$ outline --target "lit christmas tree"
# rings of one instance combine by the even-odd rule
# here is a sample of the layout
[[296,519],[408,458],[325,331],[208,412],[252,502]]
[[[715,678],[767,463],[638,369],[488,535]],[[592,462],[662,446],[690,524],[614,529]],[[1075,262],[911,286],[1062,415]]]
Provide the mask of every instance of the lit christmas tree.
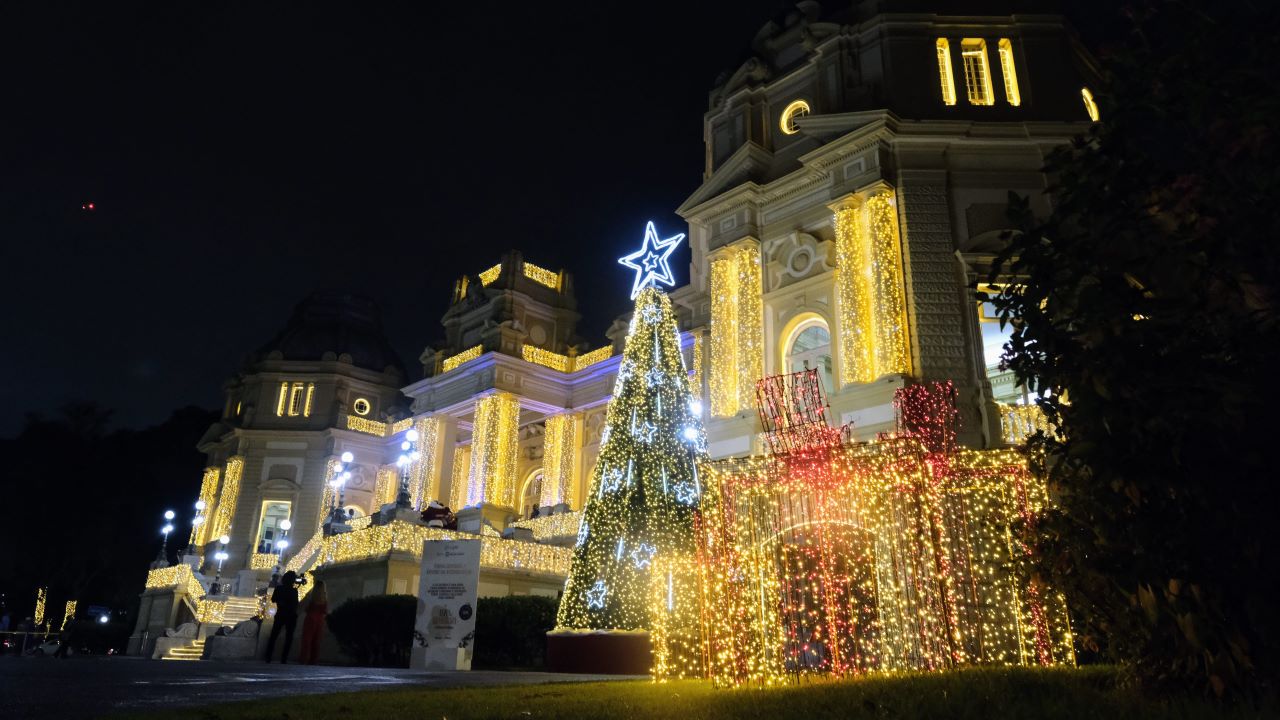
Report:
[[606,419],[602,447],[592,476],[570,574],[558,613],[558,628],[588,630],[648,630],[656,623],[652,613],[670,611],[677,603],[695,609],[699,600],[674,568],[685,566],[695,553],[695,519],[703,491],[696,465],[705,459],[705,439],[700,422],[701,406],[693,396],[680,349],[679,334],[669,298],[650,284],[663,276],[653,272],[657,267],[669,274],[664,260],[680,237],[658,243],[650,223],[644,250],[623,260],[640,260],[647,275],[642,283],[637,277],[635,310]]

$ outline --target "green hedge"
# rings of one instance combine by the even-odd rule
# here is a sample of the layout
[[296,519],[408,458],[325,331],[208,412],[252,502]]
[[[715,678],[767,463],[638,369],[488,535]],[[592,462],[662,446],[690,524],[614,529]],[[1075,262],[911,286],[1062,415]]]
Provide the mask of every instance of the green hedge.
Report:
[[[532,596],[480,598],[477,603],[473,667],[495,669],[540,669],[544,665],[546,633],[554,627],[558,600],[551,598]],[[409,595],[381,595],[349,600],[328,615],[327,623],[343,652],[359,665],[408,667],[413,640],[417,599]]]
[[418,599],[410,595],[381,595],[348,600],[327,616],[327,625],[337,640],[341,650],[358,664],[388,667],[408,667],[413,640],[413,632]]
[[472,664],[475,668],[498,669],[541,669],[544,664],[546,641],[545,634],[554,627],[558,601],[553,598],[534,596],[509,596],[503,597],[480,598],[477,602],[475,647]]

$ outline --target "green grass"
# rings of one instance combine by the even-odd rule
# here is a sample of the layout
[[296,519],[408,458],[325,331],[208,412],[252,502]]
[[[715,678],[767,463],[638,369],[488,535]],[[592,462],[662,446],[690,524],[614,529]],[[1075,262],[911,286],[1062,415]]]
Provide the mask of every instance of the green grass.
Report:
[[767,720],[837,718],[968,719],[1023,718],[1039,720],[1109,720],[1113,718],[1204,719],[1276,717],[1272,712],[1224,708],[1203,700],[1189,698],[1156,702],[1116,686],[1116,673],[1109,667],[1077,670],[973,669],[951,673],[868,677],[841,681],[812,681],[775,689],[713,689],[707,682],[687,681],[658,684],[642,681],[603,683],[572,683],[456,689],[401,689],[305,696],[211,706],[182,711],[183,718],[299,720],[375,718],[468,720],[486,718],[589,718],[664,719],[757,718]]

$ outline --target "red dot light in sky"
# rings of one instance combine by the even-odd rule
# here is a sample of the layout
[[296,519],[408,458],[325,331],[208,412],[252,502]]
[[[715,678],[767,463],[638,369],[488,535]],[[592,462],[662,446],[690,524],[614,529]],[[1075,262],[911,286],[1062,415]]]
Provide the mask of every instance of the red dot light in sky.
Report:
[[91,211],[95,209],[95,203],[91,202],[86,203],[82,204],[82,209]]

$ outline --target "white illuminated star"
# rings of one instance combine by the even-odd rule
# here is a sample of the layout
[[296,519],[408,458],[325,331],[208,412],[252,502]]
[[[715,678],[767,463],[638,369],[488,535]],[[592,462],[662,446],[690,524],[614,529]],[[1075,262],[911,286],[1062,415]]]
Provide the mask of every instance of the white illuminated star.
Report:
[[679,501],[687,505],[694,505],[698,504],[699,494],[697,487],[691,483],[684,482],[674,485],[674,494]]
[[636,569],[647,569],[650,565],[656,553],[656,547],[647,543],[643,543],[631,551],[630,556]]
[[623,478],[621,470],[615,468],[606,471],[602,474],[600,486],[600,494],[610,493],[621,487]]
[[658,429],[657,426],[650,422],[645,421],[638,429],[637,433],[643,443],[652,443],[655,435]]
[[637,271],[630,298],[634,299],[645,286],[656,286],[658,282],[670,287],[676,282],[667,261],[686,234],[681,233],[663,240],[659,239],[654,225],[651,220],[646,226],[644,239],[641,250],[619,259],[618,263]]
[[607,588],[603,580],[597,580],[593,586],[586,592],[586,603],[589,608],[596,609],[603,609],[606,596],[607,596]]

